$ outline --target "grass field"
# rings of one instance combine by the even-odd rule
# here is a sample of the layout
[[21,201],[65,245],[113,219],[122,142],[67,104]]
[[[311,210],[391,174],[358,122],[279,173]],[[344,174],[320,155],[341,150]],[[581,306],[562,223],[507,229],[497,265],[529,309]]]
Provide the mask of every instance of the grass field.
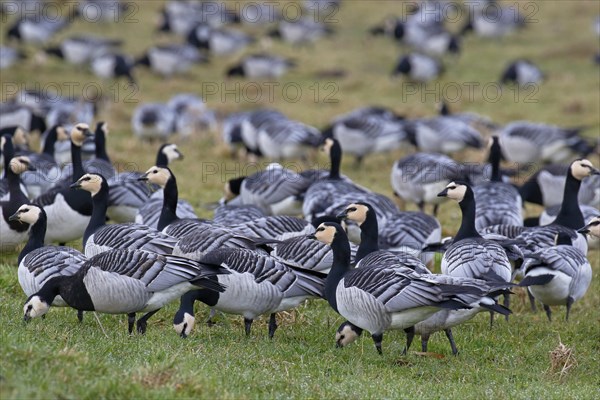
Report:
[[[0,255],[0,395],[1,399],[52,398],[422,398],[600,398],[600,251],[589,252],[595,275],[586,297],[574,306],[570,322],[564,322],[564,309],[556,310],[554,321],[549,323],[543,313],[532,314],[522,290],[514,297],[510,322],[498,319],[490,330],[487,313],[454,330],[460,355],[453,357],[444,334],[433,335],[429,349],[444,358],[424,357],[412,352],[401,358],[405,335],[395,332],[384,335],[384,357],[378,356],[368,336],[342,351],[334,347],[334,332],[342,319],[323,302],[313,301],[291,313],[279,316],[280,327],[273,341],[268,340],[265,320],[256,321],[251,337],[244,337],[242,318],[221,317],[217,326],[209,328],[199,322],[195,331],[186,341],[175,335],[171,323],[175,305],[166,308],[151,319],[146,336],[128,335],[125,316],[98,315],[102,328],[90,312],[80,325],[73,310],[52,309],[48,316],[25,325],[22,320],[23,295],[16,276],[16,254]],[[99,117],[110,124],[109,154],[121,166],[134,164],[137,170],[147,170],[154,161],[156,145],[137,142],[130,133],[130,114],[140,101],[165,101],[177,92],[205,92],[207,105],[224,113],[260,107],[274,107],[295,119],[323,128],[333,116],[365,104],[382,104],[410,117],[434,115],[440,96],[458,85],[463,93],[450,105],[454,110],[479,112],[499,123],[525,119],[567,126],[587,126],[586,135],[597,139],[600,129],[600,73],[592,58],[600,47],[590,25],[600,11],[600,3],[593,1],[503,2],[518,5],[531,19],[526,29],[502,40],[487,40],[470,36],[463,41],[464,50],[458,59],[447,59],[447,72],[440,80],[419,88],[388,77],[401,51],[390,40],[368,37],[365,30],[388,15],[401,13],[401,2],[345,0],[331,23],[337,35],[307,47],[293,48],[285,44],[261,42],[247,52],[263,48],[296,59],[299,67],[281,80],[281,84],[297,84],[303,93],[295,103],[277,89],[271,102],[263,82],[257,82],[263,93],[256,101],[246,101],[257,93],[243,80],[222,80],[225,69],[240,57],[213,59],[210,64],[165,81],[144,70],[136,73],[140,91],[132,92],[122,84],[98,81],[90,72],[52,59],[42,60],[33,48],[25,48],[29,57],[23,64],[1,72],[3,102],[18,88],[67,88],[66,82],[76,82],[75,94],[81,94],[86,82],[101,86],[104,97]],[[186,158],[171,167],[179,179],[180,197],[192,202],[200,216],[212,216],[203,205],[219,199],[224,181],[251,168],[244,163],[229,158],[216,133],[178,143]],[[57,39],[82,31],[125,39],[124,50],[137,55],[152,43],[176,40],[152,32],[161,1],[145,1],[131,16],[135,21],[96,25],[77,21]],[[495,101],[492,89],[488,94],[480,88],[495,82],[510,59],[527,57],[540,65],[548,77],[536,92],[506,90]],[[393,161],[412,150],[408,150],[369,157],[360,169],[354,169],[349,156],[344,160],[343,172],[359,183],[391,196],[389,174]],[[574,351],[575,366],[562,375],[551,369],[550,352],[562,342]],[[457,204],[443,204],[439,217],[446,235],[457,231],[460,215]],[[346,70],[344,78],[322,78],[324,71]],[[484,155],[466,151],[464,161],[481,161]],[[312,162],[326,167],[327,159],[317,154]],[[466,89],[472,81],[482,85],[470,95]],[[208,316],[207,308],[200,308],[197,322]],[[243,27],[257,34],[266,28]],[[527,212],[534,215],[541,210],[531,207]],[[600,163],[597,155],[591,159],[597,167]],[[417,340],[412,350],[421,350]],[[288,2],[276,2],[280,9]]]

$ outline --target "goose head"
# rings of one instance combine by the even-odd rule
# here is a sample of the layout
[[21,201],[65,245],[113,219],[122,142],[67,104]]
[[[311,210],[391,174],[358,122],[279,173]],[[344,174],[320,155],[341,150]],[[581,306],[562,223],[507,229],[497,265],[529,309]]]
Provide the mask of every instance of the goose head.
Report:
[[224,187],[224,197],[225,201],[229,201],[233,199],[238,196],[241,192],[241,188],[243,181],[247,178],[244,176],[229,180]]
[[195,321],[195,317],[189,313],[181,310],[178,310],[174,317],[173,326],[178,335],[179,335],[183,338],[187,338],[192,331],[194,327]]
[[22,127],[18,126],[15,130],[13,136],[13,142],[16,146],[20,147],[27,146],[28,144],[28,133]]
[[80,147],[82,146],[84,141],[86,137],[90,137],[94,135],[90,130],[88,124],[82,123],[77,123],[73,128],[71,132],[71,139],[72,143]]
[[168,182],[173,176],[172,172],[166,167],[153,166],[141,177],[138,180],[147,182],[155,184],[159,186],[164,189]]
[[467,184],[462,182],[452,182],[447,185],[445,189],[436,196],[441,197],[446,197],[450,199],[454,200],[460,203],[465,197],[469,188]]
[[41,208],[35,205],[31,204],[23,204],[14,214],[9,217],[9,221],[16,221],[32,225],[36,223],[44,212]]
[[336,332],[336,348],[342,348],[356,341],[360,337],[362,333],[362,329],[354,325],[347,321],[346,321],[341,324]]
[[165,156],[169,163],[175,160],[182,160],[184,157],[180,150],[178,148],[176,144],[166,144],[161,147],[160,152]]
[[330,222],[325,222],[319,225],[314,234],[308,236],[308,238],[317,240],[328,245],[332,245],[336,238],[340,236],[340,232],[343,233],[343,228],[338,224]]
[[576,179],[580,181],[589,176],[594,175],[600,175],[600,170],[594,167],[590,161],[586,159],[579,159],[572,162],[570,168],[570,172],[572,176]]
[[9,167],[14,174],[19,175],[27,171],[35,171],[36,169],[31,163],[29,158],[25,156],[19,156],[11,159],[9,163]]
[[577,231],[580,233],[585,234],[589,234],[593,236],[598,237],[600,238],[600,217],[594,217],[587,225]]
[[66,130],[62,125],[59,125],[55,127],[57,136],[57,141],[64,141],[69,140],[69,136]]
[[71,189],[82,189],[86,191],[91,193],[92,197],[99,193],[105,185],[107,189],[107,183],[104,177],[98,174],[88,173],[83,175],[79,180],[71,185],[70,186]]
[[50,303],[46,300],[42,296],[38,294],[34,294],[27,300],[23,308],[24,314],[24,321],[27,322],[33,318],[39,317],[46,314],[50,307]]
[[330,138],[326,138],[321,148],[322,151],[328,154],[331,154],[333,148],[337,146],[339,147],[339,143],[336,139]]
[[371,206],[366,203],[359,202],[357,203],[353,203],[347,206],[345,210],[341,213],[335,217],[345,220],[349,220],[355,222],[360,226],[367,220],[368,216],[372,214],[373,210]]
[[109,132],[108,124],[105,122],[98,122],[96,126],[96,131],[97,133],[101,132],[106,136],[108,136]]

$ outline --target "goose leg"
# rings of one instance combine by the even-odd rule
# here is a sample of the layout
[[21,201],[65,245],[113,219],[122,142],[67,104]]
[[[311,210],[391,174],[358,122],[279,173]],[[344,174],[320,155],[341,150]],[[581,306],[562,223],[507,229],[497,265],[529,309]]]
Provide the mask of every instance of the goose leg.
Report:
[[277,323],[276,319],[276,315],[277,314],[273,313],[270,315],[269,326],[269,338],[272,339],[278,326]]
[[551,314],[551,310],[549,306],[545,304],[543,304],[543,307],[546,313],[547,317],[550,322],[552,321]]
[[160,310],[158,309],[147,313],[137,321],[137,330],[140,334],[144,334],[146,331],[147,324],[147,320],[157,312]]
[[245,331],[246,336],[249,336],[251,331],[251,328],[253,321],[254,320],[245,318],[244,317]]
[[430,335],[428,334],[421,334],[421,346],[422,352],[426,353],[428,348],[428,342]]
[[494,324],[494,314],[496,314],[492,311],[490,311],[490,329],[492,329]]
[[134,325],[135,323],[135,317],[136,317],[135,313],[129,313],[128,315],[127,313],[128,319],[128,330],[129,334],[132,334]]
[[77,317],[79,322],[82,323],[83,319],[83,310],[77,310]]
[[527,293],[530,303],[533,314],[537,312],[537,309],[534,296],[531,293],[527,287]]
[[402,355],[406,355],[411,345],[414,338],[415,332],[414,326],[404,329],[407,338],[406,343],[405,349],[403,350]]
[[424,212],[425,208],[425,204],[424,201],[420,201],[417,205],[419,209],[420,212]]
[[354,167],[356,168],[360,168],[361,164],[362,166],[363,155],[356,155],[355,160]]
[[[503,304],[506,308],[509,308],[510,304],[510,295],[507,293],[503,295],[504,299]],[[508,323],[509,320],[509,314],[505,315],[505,319]]]
[[453,355],[457,356],[458,352],[453,336],[451,329],[446,329],[444,330],[448,339],[450,343]]
[[382,355],[382,344],[383,334],[372,334],[371,336],[373,340],[378,353],[381,355]]
[[214,308],[211,308],[210,311],[209,317],[206,323],[208,327],[211,327],[215,325],[215,323],[213,320],[213,316],[214,318],[217,312]]
[[567,299],[566,308],[566,321],[568,321],[571,307],[574,302],[574,300],[570,295]]
[[439,208],[439,204],[435,204],[433,207],[433,216],[436,217],[437,217],[438,212]]

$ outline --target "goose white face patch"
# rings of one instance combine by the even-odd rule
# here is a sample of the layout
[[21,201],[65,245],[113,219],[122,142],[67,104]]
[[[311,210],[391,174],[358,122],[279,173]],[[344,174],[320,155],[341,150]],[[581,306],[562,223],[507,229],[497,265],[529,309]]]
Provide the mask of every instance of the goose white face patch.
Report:
[[459,202],[463,200],[465,196],[467,187],[464,185],[457,184],[453,182],[452,182],[446,186],[447,190],[447,197],[456,201]]
[[78,182],[83,190],[89,191],[93,197],[100,191],[102,183],[102,179],[99,175],[95,174],[86,174],[80,178]]
[[322,224],[317,228],[317,229],[314,235],[316,239],[328,245],[331,245],[334,239],[336,234],[336,230],[335,227]]
[[30,164],[30,161],[28,157],[24,156],[19,156],[11,159],[9,164],[9,168],[11,169],[13,173],[19,175],[27,171]]
[[589,234],[600,238],[600,217],[594,217],[586,227],[589,231]]
[[347,219],[356,222],[359,226],[363,224],[366,220],[368,211],[369,211],[368,207],[362,204],[353,203],[348,206],[345,211],[346,213]]
[[80,124],[75,125],[71,132],[71,141],[78,146],[82,146],[86,136],[85,137],[85,132],[89,130],[89,126],[87,124],[83,123],[78,123]]
[[18,220],[24,223],[35,224],[38,220],[41,213],[41,209],[39,207],[27,204],[23,204],[17,211]]
[[330,153],[330,151],[334,143],[333,139],[327,138],[324,143],[322,147],[322,150],[327,153]]
[[166,146],[165,146],[162,151],[163,153],[167,158],[169,162],[176,160],[181,158],[181,152],[180,152],[175,144],[171,144]]
[[148,182],[156,184],[163,188],[165,187],[168,180],[170,179],[171,175],[168,169],[160,167],[154,166],[147,171],[146,174]]
[[189,336],[192,331],[194,327],[195,321],[195,317],[187,313],[184,313],[183,321],[182,322],[178,324],[173,324],[174,328],[178,335],[180,335],[184,334],[185,336]]
[[26,131],[22,128],[21,127],[17,127],[13,136],[13,141],[16,145],[21,146],[27,145],[28,141],[28,135]]
[[336,333],[336,345],[339,347],[344,347],[356,341],[359,336],[356,331],[352,329],[348,323],[345,323]]
[[25,304],[23,310],[25,319],[29,319],[38,317],[46,314],[49,309],[49,304],[41,300],[39,296],[34,296],[28,300]]
[[591,175],[594,170],[594,166],[590,161],[586,159],[577,160],[572,163],[571,168],[571,172],[573,176],[578,180],[582,180],[587,177]]

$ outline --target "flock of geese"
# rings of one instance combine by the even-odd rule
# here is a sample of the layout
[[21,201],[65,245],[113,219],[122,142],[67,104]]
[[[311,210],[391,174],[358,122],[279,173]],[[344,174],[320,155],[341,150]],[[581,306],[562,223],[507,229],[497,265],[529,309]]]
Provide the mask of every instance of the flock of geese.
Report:
[[[420,335],[424,352],[432,332],[445,331],[454,354],[458,352],[451,330],[483,311],[507,316],[511,314],[509,298],[514,286],[526,287],[532,304],[541,303],[550,320],[551,306],[564,305],[568,320],[573,304],[582,298],[591,283],[592,269],[586,255],[592,237],[600,238],[599,186],[589,187],[593,213],[584,216],[580,203],[585,183],[600,174],[590,161],[578,157],[563,170],[563,197],[555,218],[550,224],[526,227],[522,217],[523,195],[544,170],[520,187],[506,181],[500,164],[503,157],[502,135],[491,137],[487,152],[490,164],[473,169],[453,161],[445,174],[433,173],[434,181],[415,176],[448,157],[437,153],[414,153],[392,165],[391,183],[399,198],[408,194],[421,206],[448,198],[458,202],[463,218],[453,238],[442,239],[442,227],[437,218],[422,211],[400,211],[392,200],[352,181],[340,172],[344,146],[332,135],[321,135],[321,149],[329,156],[330,169],[296,172],[274,163],[261,172],[228,181],[213,220],[199,219],[179,196],[176,177],[167,165],[184,156],[174,143],[160,146],[155,165],[144,172],[117,173],[111,166],[107,146],[108,123],[99,121],[93,131],[84,123],[75,124],[68,136],[72,160],[52,187],[31,201],[26,176],[50,160],[60,169],[53,152],[37,153],[27,150],[16,135],[4,134],[1,144],[5,175],[1,227],[2,248],[10,251],[25,242],[18,258],[18,279],[27,298],[23,310],[25,320],[45,315],[51,306],[75,308],[80,321],[86,311],[128,315],[128,331],[145,333],[149,318],[170,302],[180,299],[180,306],[172,321],[176,332],[184,338],[192,333],[195,321],[194,302],[205,303],[212,311],[244,316],[246,334],[250,334],[253,321],[261,315],[269,315],[269,338],[276,333],[278,312],[292,310],[309,299],[323,299],[346,320],[336,331],[336,344],[342,348],[356,340],[366,329],[381,354],[383,333],[396,328],[407,332],[406,353],[416,335]],[[92,136],[97,156],[83,161],[81,148],[85,139]],[[435,252],[442,252],[441,274],[432,273]],[[58,125],[46,137],[63,136],[66,130]],[[82,238],[82,252],[64,244]],[[544,199],[543,184],[537,187]]]

